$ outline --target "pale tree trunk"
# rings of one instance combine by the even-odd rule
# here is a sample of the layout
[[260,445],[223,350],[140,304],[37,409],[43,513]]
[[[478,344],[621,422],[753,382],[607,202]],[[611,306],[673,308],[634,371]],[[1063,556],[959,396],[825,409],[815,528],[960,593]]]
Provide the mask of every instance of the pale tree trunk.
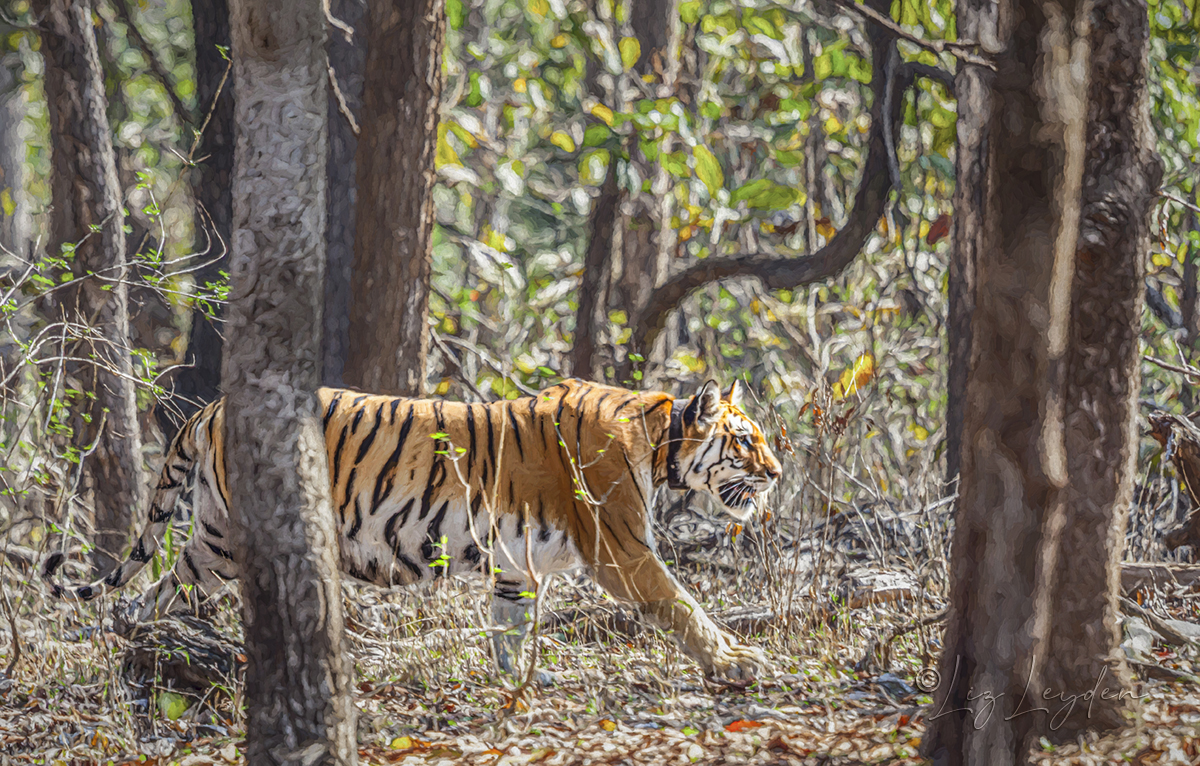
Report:
[[357,188],[354,262],[350,311],[349,352],[344,373],[346,383],[373,392],[406,395],[423,394],[429,341],[428,310],[435,214],[432,197],[440,101],[443,82],[442,63],[445,29],[444,0],[370,0],[366,23],[367,50],[361,128],[356,157]]
[[[1149,23],[1145,0],[1096,0],[1092,17],[1090,82],[1088,92],[1087,152],[1073,287],[1065,398],[1065,441],[1070,482],[1063,511],[1060,551],[1049,592],[1039,593],[1049,617],[1049,639],[1040,690],[1064,706],[1057,694],[1090,690],[1094,682],[1116,692],[1129,689],[1128,671],[1119,644],[1117,600],[1127,512],[1132,502],[1138,440],[1136,422],[1140,374],[1139,338],[1146,253],[1150,251],[1152,203],[1161,178],[1161,166],[1154,152],[1147,83]],[[1073,741],[1082,730],[1123,726],[1130,696],[1117,693],[1076,705],[1057,719],[1049,736],[1053,741]]]
[[237,133],[233,179],[233,251],[222,384],[226,392],[225,435],[230,516],[241,575],[248,663],[246,686],[248,763],[353,763],[356,759],[355,711],[350,695],[350,665],[345,651],[336,530],[329,495],[328,467],[315,390],[320,385],[325,219],[325,171],[328,109],[324,14],[320,0],[235,0],[231,2]]
[[96,363],[75,365],[72,371],[83,390],[96,395],[83,403],[74,433],[77,446],[97,445],[84,464],[93,496],[96,532],[96,570],[110,569],[126,540],[133,511],[146,508],[148,492],[143,478],[141,448],[130,347],[125,222],[96,37],[91,3],[66,0],[41,0],[33,6],[41,22],[46,92],[52,151],[52,205],[49,250],[57,254],[63,244],[78,243],[72,267],[77,276],[94,273],[60,297],[61,303],[46,303],[52,321],[65,320],[92,326],[97,336],[80,344],[71,356],[95,355]]
[[[199,286],[220,281],[220,272],[228,268],[232,213],[231,185],[234,133],[233,119],[234,89],[232,77],[226,77],[228,62],[217,47],[230,45],[229,12],[226,0],[193,0],[192,7],[195,38],[197,99],[200,121],[208,118],[197,154],[202,159],[192,171],[192,188],[196,206],[194,247],[203,266],[192,275]],[[174,392],[180,396],[175,403],[184,418],[219,396],[222,358],[221,307],[218,303],[211,319],[198,309],[193,311],[185,361],[188,365],[174,377]],[[163,407],[157,409],[158,421],[169,441],[177,427]]]
[[332,16],[353,31],[331,27],[328,48],[329,63],[339,87],[340,97],[331,87],[329,101],[329,125],[327,241],[327,263],[324,310],[323,383],[332,386],[341,386],[349,347],[350,306],[355,233],[356,165],[357,138],[351,119],[357,122],[361,114],[366,45],[365,13],[367,0],[331,0],[330,9]]

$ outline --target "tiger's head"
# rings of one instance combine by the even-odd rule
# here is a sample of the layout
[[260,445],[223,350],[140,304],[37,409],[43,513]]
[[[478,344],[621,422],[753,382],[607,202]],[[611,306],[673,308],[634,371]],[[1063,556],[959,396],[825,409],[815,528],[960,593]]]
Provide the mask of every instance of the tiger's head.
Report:
[[741,521],[749,518],[758,506],[757,498],[770,489],[781,473],[781,465],[771,450],[761,429],[741,409],[741,389],[736,380],[723,395],[715,382],[709,380],[691,399],[674,401],[667,441],[667,480],[672,489],[706,491],[719,500],[728,514]]

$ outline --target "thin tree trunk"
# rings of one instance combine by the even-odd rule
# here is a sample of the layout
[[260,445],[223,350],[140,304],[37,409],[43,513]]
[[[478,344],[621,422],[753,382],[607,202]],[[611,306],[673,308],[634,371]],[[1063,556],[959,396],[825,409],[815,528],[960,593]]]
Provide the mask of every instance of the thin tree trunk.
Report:
[[424,390],[429,339],[428,314],[434,216],[432,195],[442,84],[442,58],[445,30],[444,0],[370,0],[367,24],[367,56],[361,130],[356,157],[358,191],[350,325],[350,347],[344,374],[347,383],[378,393],[419,396]]
[[354,255],[356,182],[355,161],[358,140],[351,119],[356,125],[361,116],[364,71],[366,54],[366,0],[333,0],[329,6],[332,16],[353,30],[352,35],[341,29],[331,27],[328,45],[329,62],[337,82],[341,97],[331,89],[329,100],[329,155],[328,162],[327,263],[324,310],[323,381],[325,385],[338,386],[343,384],[343,374],[349,349],[352,269]]
[[1144,0],[1096,0],[1092,19],[1086,167],[1083,185],[1082,214],[1075,264],[1065,398],[1066,452],[1071,485],[1066,494],[1061,545],[1054,577],[1045,595],[1050,637],[1040,690],[1062,705],[1061,695],[1097,688],[1111,691],[1074,706],[1056,719],[1047,736],[1057,742],[1073,740],[1083,731],[1123,726],[1131,698],[1128,670],[1119,647],[1118,610],[1119,581],[1127,512],[1132,502],[1138,439],[1136,423],[1140,373],[1139,336],[1146,254],[1150,248],[1152,203],[1161,178],[1161,166],[1153,150],[1155,138],[1150,122],[1147,81],[1149,22]]
[[581,278],[575,331],[571,354],[571,375],[601,382],[605,377],[598,352],[601,338],[601,328],[607,326],[607,312],[611,283],[611,260],[613,251],[619,193],[617,185],[617,163],[614,157],[610,162],[606,179],[596,200],[590,219],[590,236],[584,260],[584,268]]
[[[631,191],[625,206],[630,211],[621,218],[622,240],[621,296],[628,316],[633,317],[646,302],[654,288],[660,286],[667,276],[670,253],[675,243],[674,233],[670,226],[671,206],[671,177],[661,163],[640,157],[635,135],[629,152],[639,177],[650,181],[650,191],[639,189]],[[655,97],[664,98],[674,95],[680,67],[680,29],[679,0],[632,0],[630,7],[630,24],[639,41],[640,55],[633,67],[633,76],[653,83]],[[654,350],[665,351],[665,344],[651,348],[630,348],[650,359],[652,366],[665,363],[665,355]],[[661,151],[668,152],[673,148],[668,138],[662,142]],[[620,380],[623,385],[630,385],[632,381]]]
[[53,320],[64,319],[93,327],[98,336],[76,354],[81,357],[95,354],[96,363],[76,365],[72,373],[80,378],[82,389],[96,396],[82,402],[74,434],[77,446],[96,444],[95,452],[86,459],[86,470],[93,496],[96,532],[96,570],[110,569],[126,540],[133,510],[145,508],[148,494],[142,473],[142,457],[129,338],[129,318],[123,201],[119,185],[91,3],[66,0],[41,0],[33,5],[42,23],[42,49],[45,62],[45,90],[49,115],[52,155],[50,250],[57,254],[64,244],[77,244],[72,263],[76,275],[96,274],[63,295],[61,304],[47,305],[54,313]]
[[[193,0],[192,7],[195,38],[198,111],[202,122],[211,112],[196,156],[205,158],[192,170],[192,188],[196,206],[194,246],[203,265],[193,275],[199,287],[222,280],[220,272],[228,268],[227,252],[231,241],[232,202],[231,187],[234,147],[234,86],[232,77],[226,78],[228,62],[218,46],[228,50],[230,43],[229,12],[226,0]],[[185,361],[189,366],[180,370],[174,381],[177,406],[185,419],[201,406],[216,399],[220,392],[222,356],[221,305],[214,304],[211,318],[198,308],[192,311],[191,326]],[[161,406],[155,413],[169,441],[177,426]]]
[[336,530],[329,495],[328,467],[315,390],[320,384],[326,200],[325,173],[328,110],[324,12],[318,0],[235,0],[231,4],[237,135],[233,181],[234,236],[224,364],[226,463],[231,519],[241,570],[248,664],[246,683],[247,761],[253,763],[355,763],[356,757],[355,709],[350,697],[350,666],[345,650]]

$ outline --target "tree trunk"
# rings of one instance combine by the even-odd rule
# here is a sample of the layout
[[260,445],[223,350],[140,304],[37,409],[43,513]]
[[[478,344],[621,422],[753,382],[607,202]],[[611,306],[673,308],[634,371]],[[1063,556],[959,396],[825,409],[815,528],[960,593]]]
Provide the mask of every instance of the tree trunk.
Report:
[[[1062,706],[1058,693],[1089,690],[1093,683],[1117,692],[1129,689],[1128,671],[1119,644],[1117,601],[1127,513],[1132,501],[1138,439],[1136,423],[1140,373],[1139,339],[1146,254],[1151,248],[1151,207],[1161,179],[1161,166],[1154,152],[1155,136],[1151,126],[1147,83],[1149,20],[1144,0],[1096,0],[1092,18],[1086,161],[1082,195],[1082,212],[1075,263],[1065,397],[1065,440],[1070,487],[1066,494],[1060,553],[1045,607],[1049,616],[1049,638],[1041,688]],[[1116,693],[1077,704],[1056,719],[1048,737],[1055,741],[1074,740],[1082,730],[1124,726],[1128,697]]]
[[[620,296],[628,316],[633,317],[646,302],[654,288],[662,284],[668,274],[669,254],[675,243],[674,230],[670,227],[671,207],[671,178],[661,162],[648,160],[640,155],[639,136],[636,131],[630,140],[630,157],[639,178],[650,180],[650,190],[636,189],[631,191],[624,205],[629,212],[622,216],[621,279]],[[633,76],[654,84],[651,90],[658,99],[674,95],[680,67],[680,29],[679,0],[632,0],[630,7],[630,24],[639,42],[640,54],[632,69]],[[632,347],[628,350],[646,355],[652,366],[665,363],[665,354],[653,355],[654,348]],[[669,135],[664,132],[661,151],[670,152],[673,148]],[[633,381],[619,380],[621,385],[630,385]],[[624,103],[622,109],[627,112],[631,105]]]
[[95,363],[74,365],[70,372],[78,380],[80,389],[96,396],[82,402],[75,429],[75,444],[81,448],[95,443],[95,452],[86,459],[86,472],[92,492],[95,512],[97,572],[111,568],[125,543],[133,510],[146,508],[148,494],[142,473],[142,457],[130,344],[124,207],[119,185],[91,3],[66,0],[39,0],[33,7],[42,22],[42,49],[45,62],[45,91],[49,116],[52,156],[50,252],[58,254],[63,245],[76,244],[71,268],[80,280],[75,288],[65,292],[57,305],[46,304],[56,320],[63,319],[93,328],[94,332],[72,356],[94,355]]
[[356,759],[355,711],[350,696],[350,667],[345,651],[336,531],[329,496],[328,466],[315,391],[320,383],[328,104],[324,14],[320,0],[235,0],[231,3],[237,135],[233,181],[234,230],[224,366],[226,458],[231,521],[241,569],[248,665],[246,682],[247,760],[253,763],[353,763]]
[[604,373],[598,353],[602,336],[600,330],[608,324],[607,314],[611,283],[612,258],[618,206],[620,195],[617,184],[617,160],[613,157],[600,193],[595,202],[590,219],[590,235],[581,277],[575,330],[571,352],[571,374],[588,380],[604,381]]
[[330,386],[342,386],[349,344],[352,268],[354,255],[356,183],[355,160],[358,139],[351,118],[357,123],[361,115],[364,70],[366,57],[365,0],[333,0],[330,5],[331,15],[354,31],[349,33],[342,29],[331,27],[328,48],[329,62],[339,87],[341,98],[331,88],[329,100],[329,130],[327,240],[327,262],[324,307],[323,383]]
[[[959,28],[977,30],[980,47],[996,62],[996,74],[982,77],[985,89],[960,104],[960,111],[983,110],[964,124],[981,132],[978,178],[958,180],[972,192],[956,196],[956,222],[974,260],[972,336],[963,420],[960,491],[952,558],[951,606],[926,751],[945,764],[1009,764],[1024,762],[1036,738],[1120,723],[1122,679],[1112,672],[1116,638],[1112,620],[1124,510],[1130,499],[1140,274],[1132,248],[1112,237],[1130,226],[1129,244],[1137,243],[1144,217],[1144,179],[1133,181],[1124,163],[1145,163],[1137,93],[1144,60],[1101,48],[1092,62],[1090,49],[1112,31],[1113,6],[1101,6],[1097,37],[1089,37],[1092,3],[1009,0],[998,8],[974,0],[959,7]],[[1118,176],[1088,188],[1081,236],[1085,136],[1093,155],[1107,142],[1108,161],[1088,160],[1089,184],[1115,172]],[[1104,105],[1089,116],[1084,112],[1089,96]],[[1097,237],[1106,212],[1117,225]],[[1128,32],[1132,40],[1144,35],[1144,20]],[[1124,148],[1136,150],[1128,157],[1113,161]],[[1089,78],[1100,78],[1089,93]]]
[[[959,474],[967,377],[971,356],[971,319],[974,309],[974,265],[986,243],[981,215],[985,185],[989,121],[994,107],[991,83],[995,74],[986,67],[963,63],[955,79],[955,93],[958,105],[956,164],[956,183],[953,202],[955,211],[980,211],[964,218],[955,216],[955,229],[948,270],[948,309],[947,338],[949,365],[947,388],[946,480],[951,483]],[[985,30],[997,29],[999,6],[990,0],[960,0],[958,14],[960,38],[966,40],[981,40]]]
[[344,374],[346,383],[377,393],[418,395],[424,392],[426,361],[429,343],[428,308],[432,255],[434,160],[437,146],[445,22],[444,0],[370,0],[367,22],[367,56],[361,129],[356,157],[358,191],[350,321],[350,346]]
[[[230,44],[229,12],[226,0],[193,0],[192,7],[195,38],[197,96],[201,122],[211,112],[196,156],[204,158],[192,171],[192,189],[197,208],[195,246],[203,266],[193,273],[198,287],[221,281],[220,271],[228,269],[227,251],[230,247],[232,212],[231,182],[234,150],[234,87],[232,77],[226,78],[228,62],[217,46],[228,48]],[[211,318],[198,308],[194,310],[185,361],[189,366],[180,370],[174,381],[176,405],[185,418],[220,395],[222,355],[221,304],[214,304]],[[169,440],[177,427],[161,406],[157,412],[159,424]]]

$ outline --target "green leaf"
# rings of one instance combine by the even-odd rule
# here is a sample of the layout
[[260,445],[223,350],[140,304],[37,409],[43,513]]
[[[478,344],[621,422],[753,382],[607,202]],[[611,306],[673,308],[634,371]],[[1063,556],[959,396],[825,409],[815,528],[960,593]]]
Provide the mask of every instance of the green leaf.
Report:
[[446,13],[447,19],[452,29],[457,30],[461,29],[466,18],[466,11],[461,0],[446,0]]
[[687,165],[686,158],[683,152],[673,152],[660,155],[661,164],[667,171],[676,177],[681,178],[689,177],[691,172]]
[[693,149],[693,157],[695,161],[695,173],[708,190],[710,196],[715,196],[717,190],[724,187],[724,176],[719,162],[712,152],[704,146],[698,146]]
[[682,2],[679,9],[681,20],[686,24],[694,24],[699,20],[701,8],[701,3],[696,0],[691,2]]
[[157,701],[158,707],[163,716],[172,721],[176,720],[182,716],[190,706],[187,699],[182,695],[172,692],[160,692]]
[[636,64],[641,55],[640,43],[636,37],[626,37],[621,39],[618,45],[621,57],[622,63],[625,69],[630,69]]
[[730,203],[735,204],[740,201],[745,201],[750,208],[775,211],[786,209],[792,205],[803,201],[804,195],[800,190],[778,184],[768,179],[759,179],[747,183],[735,191],[731,197]]
[[588,147],[598,146],[604,144],[613,133],[606,124],[594,123],[585,130],[583,142],[583,146]]

